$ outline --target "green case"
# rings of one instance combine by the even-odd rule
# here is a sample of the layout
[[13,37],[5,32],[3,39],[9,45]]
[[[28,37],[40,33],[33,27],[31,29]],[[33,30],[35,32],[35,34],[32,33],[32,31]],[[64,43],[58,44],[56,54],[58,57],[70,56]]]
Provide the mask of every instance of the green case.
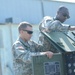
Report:
[[42,54],[37,55],[37,54],[33,56],[32,57],[32,62],[33,66],[32,64],[33,68],[32,66],[33,70],[33,75],[65,75],[65,72],[64,67],[65,69],[64,64],[62,58],[63,60],[62,56],[63,55],[59,53],[55,53],[52,58],[49,59],[46,55],[40,55]]
[[65,33],[61,32],[49,32],[51,33],[42,32],[43,35],[47,37],[50,42],[58,48],[56,49],[60,51],[58,52],[70,52],[75,51],[75,41],[67,35]]

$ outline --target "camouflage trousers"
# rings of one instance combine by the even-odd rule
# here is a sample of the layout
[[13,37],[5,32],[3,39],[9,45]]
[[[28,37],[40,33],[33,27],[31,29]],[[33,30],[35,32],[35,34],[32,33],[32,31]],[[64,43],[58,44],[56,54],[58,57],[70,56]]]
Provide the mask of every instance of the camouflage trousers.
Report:
[[32,75],[32,65],[31,64],[19,63],[14,63],[14,75]]

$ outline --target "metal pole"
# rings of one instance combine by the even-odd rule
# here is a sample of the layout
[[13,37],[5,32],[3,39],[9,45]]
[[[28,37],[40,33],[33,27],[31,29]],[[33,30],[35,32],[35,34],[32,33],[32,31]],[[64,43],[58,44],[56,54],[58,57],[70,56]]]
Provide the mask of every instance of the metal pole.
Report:
[[42,17],[44,17],[45,16],[44,11],[44,7],[43,0],[41,0],[41,5],[42,13]]
[[0,75],[2,75],[2,71],[1,62],[1,49],[0,51]]

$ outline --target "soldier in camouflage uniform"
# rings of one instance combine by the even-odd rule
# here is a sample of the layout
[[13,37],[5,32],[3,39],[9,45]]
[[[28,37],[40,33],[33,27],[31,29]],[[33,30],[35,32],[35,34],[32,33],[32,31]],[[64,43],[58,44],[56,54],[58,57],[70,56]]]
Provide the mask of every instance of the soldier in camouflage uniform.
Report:
[[[13,56],[13,61],[14,75],[33,75],[32,72],[32,68],[31,55],[33,55],[33,54],[38,52],[42,52],[44,48],[44,46],[40,45],[39,45],[33,41],[30,41],[30,39],[32,35],[33,31],[32,32],[32,27],[29,23],[25,22],[23,22],[19,24],[18,29],[19,33],[19,37],[15,43],[14,43],[12,48]],[[42,53],[45,54],[50,58],[53,56],[53,53],[49,51],[45,52]]]
[[[67,8],[63,6],[60,6],[55,17],[53,18],[49,16],[45,16],[41,22],[39,26],[40,31],[42,31],[49,32],[49,33],[53,31],[61,31],[67,33],[68,30],[75,30],[75,27],[72,28],[72,27],[68,25],[64,25],[62,24],[65,20],[66,22],[66,18],[67,20],[70,16],[69,17],[69,12]],[[47,47],[48,49],[47,50],[57,53],[55,52],[58,52],[54,47],[49,41],[46,37],[41,34],[39,38],[39,42],[40,40],[46,47],[45,48]],[[46,44],[47,45],[45,45],[45,44]]]

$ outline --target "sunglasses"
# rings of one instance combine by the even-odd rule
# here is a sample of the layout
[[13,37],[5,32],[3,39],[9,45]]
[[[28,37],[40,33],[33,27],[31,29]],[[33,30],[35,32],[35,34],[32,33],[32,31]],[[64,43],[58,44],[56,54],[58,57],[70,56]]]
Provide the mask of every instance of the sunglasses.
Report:
[[68,15],[64,14],[62,15],[65,17],[70,18]]
[[25,31],[29,34],[32,34],[34,32],[32,31],[26,30],[22,30]]

